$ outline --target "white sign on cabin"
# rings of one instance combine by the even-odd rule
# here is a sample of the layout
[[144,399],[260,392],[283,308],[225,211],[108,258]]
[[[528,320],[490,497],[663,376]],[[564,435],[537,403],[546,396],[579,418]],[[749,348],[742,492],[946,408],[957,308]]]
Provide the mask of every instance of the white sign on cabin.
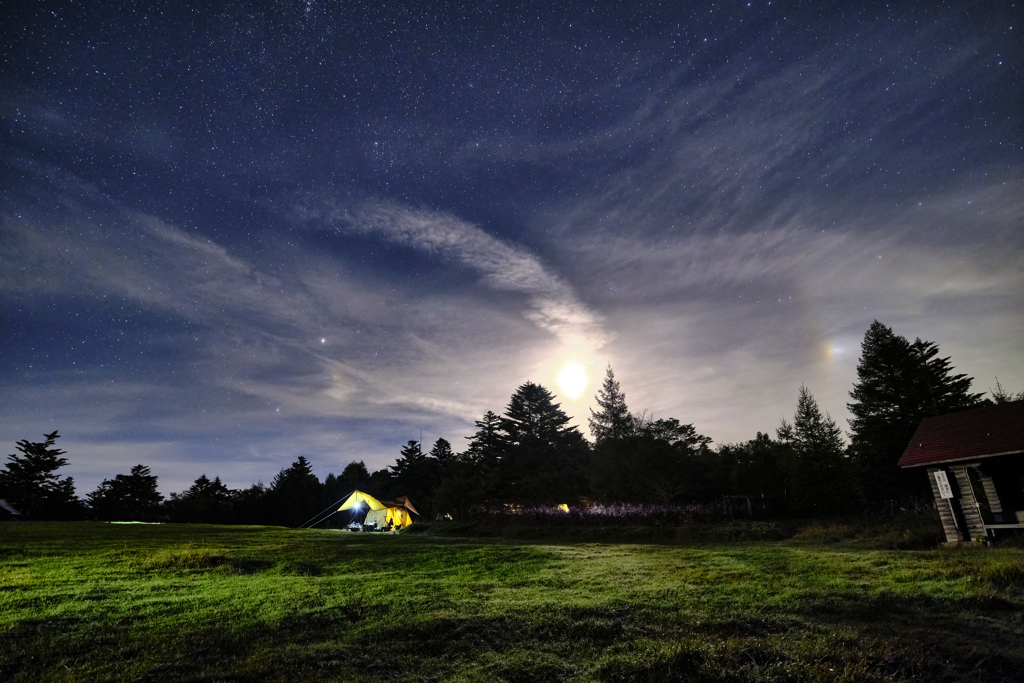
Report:
[[940,495],[944,499],[952,499],[954,496],[945,471],[941,470],[937,470],[934,474]]

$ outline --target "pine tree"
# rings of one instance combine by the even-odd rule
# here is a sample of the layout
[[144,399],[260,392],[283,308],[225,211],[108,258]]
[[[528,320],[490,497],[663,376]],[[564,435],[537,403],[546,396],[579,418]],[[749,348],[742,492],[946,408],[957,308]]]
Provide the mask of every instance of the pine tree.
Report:
[[179,493],[172,493],[164,505],[165,512],[173,522],[225,524],[235,520],[234,506],[236,493],[227,488],[217,476],[211,481],[204,473],[198,477],[186,491]]
[[566,427],[570,419],[553,400],[555,396],[547,389],[531,382],[526,382],[518,388],[512,397],[501,422],[506,441],[509,445],[555,447],[566,434],[579,432],[575,427]]
[[0,473],[0,497],[4,497],[17,509],[29,518],[41,520],[75,518],[81,514],[81,504],[75,495],[73,479],[69,477],[59,477],[53,472],[69,463],[63,456],[66,452],[53,446],[59,434],[55,431],[45,435],[45,442],[30,442],[23,440],[17,442],[16,449],[22,455],[8,454],[9,461]]
[[422,511],[433,511],[432,493],[436,486],[439,478],[439,465],[437,460],[423,453],[420,442],[411,440],[401,449],[400,456],[392,468],[393,480],[392,495],[407,495],[417,502],[418,507],[422,504]]
[[478,430],[472,437],[465,437],[471,441],[466,452],[468,460],[476,467],[486,468],[490,467],[500,459],[505,443],[501,429],[501,419],[491,411],[487,411],[481,420],[474,423]]
[[1024,390],[1015,394],[1004,389],[997,377],[996,379],[996,387],[994,390],[990,388],[989,392],[992,396],[991,401],[996,404],[1000,404],[1024,400]]
[[858,464],[868,497],[886,499],[911,493],[926,494],[921,488],[925,480],[914,473],[902,473],[897,463],[922,418],[979,405],[982,394],[970,393],[972,379],[962,374],[953,375],[949,358],[940,358],[937,344],[917,339],[912,343],[876,320],[868,329],[862,344],[862,353],[857,369],[858,380],[850,393],[853,402],[847,405],[853,416],[849,421],[852,439],[851,454]]
[[592,436],[597,444],[607,439],[617,440],[634,434],[634,422],[625,401],[625,395],[621,390],[619,382],[615,378],[610,364],[606,370],[606,376],[602,386],[595,399],[599,407],[598,411],[591,410],[591,416],[588,420]]
[[295,527],[303,524],[319,512],[322,492],[322,486],[318,478],[313,474],[311,465],[305,457],[300,455],[290,467],[282,469],[270,484],[267,498],[276,522],[283,525]]
[[351,461],[343,470],[339,478],[339,482],[343,482],[349,485],[354,489],[359,489],[359,487],[364,485],[368,482],[370,475],[363,461]]
[[399,457],[391,468],[393,475],[400,480],[404,478],[410,473],[420,468],[426,458],[418,441],[410,440],[401,448]]
[[505,502],[540,503],[565,502],[579,497],[585,490],[584,468],[587,457],[587,443],[575,426],[568,426],[570,419],[560,408],[549,389],[527,381],[518,388],[512,397],[501,420],[501,426],[505,444],[502,458],[496,467],[493,493]]
[[435,459],[442,470],[450,466],[455,460],[455,456],[450,443],[445,439],[439,437],[432,448],[429,457]]
[[845,453],[846,449],[840,429],[828,414],[822,414],[813,395],[801,384],[794,421],[790,423],[783,419],[777,433],[778,440],[790,449],[791,457],[786,469],[791,488],[790,500],[793,511],[799,514],[831,514],[850,510],[860,505],[860,493]]
[[157,478],[146,465],[139,464],[131,468],[129,475],[119,474],[109,480],[105,480],[92,492],[87,495],[87,500],[95,515],[100,519],[116,521],[153,521],[159,513],[158,509],[163,497],[157,490]]

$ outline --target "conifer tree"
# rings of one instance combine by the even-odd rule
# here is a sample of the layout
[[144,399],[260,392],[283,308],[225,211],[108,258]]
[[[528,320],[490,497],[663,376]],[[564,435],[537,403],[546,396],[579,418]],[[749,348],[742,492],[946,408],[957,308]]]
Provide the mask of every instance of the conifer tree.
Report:
[[507,444],[534,447],[554,447],[565,437],[570,434],[579,434],[575,427],[566,427],[570,419],[554,401],[554,395],[542,386],[528,381],[519,387],[512,397],[500,424]]
[[912,343],[876,320],[868,329],[862,343],[862,353],[857,369],[858,380],[850,393],[853,402],[847,405],[853,416],[849,421],[852,439],[851,452],[861,471],[868,497],[882,499],[913,493],[927,494],[921,487],[925,480],[914,472],[902,473],[897,463],[922,418],[978,405],[982,395],[969,392],[973,379],[962,374],[953,374],[949,358],[940,358],[937,344],[917,339]]
[[235,518],[234,504],[237,492],[233,492],[225,486],[218,476],[211,480],[204,473],[198,477],[186,491],[179,493],[171,493],[163,507],[172,522],[204,523],[231,523]]
[[429,457],[435,459],[442,470],[450,466],[455,460],[455,455],[451,447],[450,442],[443,438],[438,438],[432,448]]
[[352,488],[356,489],[368,482],[370,475],[363,461],[352,461],[346,465],[338,479],[339,483],[343,482]]
[[95,515],[100,519],[116,521],[153,521],[158,516],[158,508],[164,497],[157,490],[157,476],[153,475],[149,467],[139,464],[131,468],[129,475],[119,474],[112,479],[106,479],[93,491],[87,495],[87,500]]
[[16,449],[20,454],[10,454],[5,468],[0,471],[0,497],[4,497],[17,509],[29,518],[41,520],[75,518],[81,513],[81,504],[75,494],[73,478],[69,477],[59,477],[53,472],[69,463],[62,456],[67,452],[53,446],[59,435],[56,430],[49,434],[45,434],[46,440],[42,442],[30,442],[23,440],[17,442]]
[[400,480],[413,471],[421,467],[426,458],[418,441],[410,440],[400,449],[400,455],[396,460],[395,464],[391,468],[393,475]]
[[401,450],[400,455],[392,469],[393,475],[393,486],[391,490],[391,495],[407,495],[417,502],[418,506],[422,505],[422,511],[433,510],[432,493],[436,486],[439,478],[439,465],[437,460],[423,453],[420,442],[411,439]]
[[467,458],[475,467],[485,469],[489,468],[500,459],[505,443],[501,429],[501,419],[491,411],[487,411],[481,420],[474,423],[478,430],[472,437],[466,437],[470,442],[466,452]]
[[602,386],[596,397],[599,410],[595,412],[591,408],[591,416],[588,420],[592,436],[598,445],[606,439],[617,440],[634,434],[634,421],[626,404],[624,395],[610,365],[606,368],[606,376]]
[[860,505],[860,492],[845,454],[845,446],[840,429],[828,414],[822,414],[815,399],[806,386],[801,385],[794,420],[790,423],[783,419],[777,433],[778,440],[790,449],[791,457],[786,469],[791,488],[790,500],[793,512],[800,514],[831,514],[850,510]]
[[267,498],[277,524],[295,527],[301,525],[319,512],[321,499],[322,487],[320,481],[312,471],[311,463],[301,454],[292,465],[281,470],[272,481],[268,491]]
[[565,502],[581,496],[585,487],[584,469],[587,453],[586,441],[574,426],[568,426],[570,419],[554,401],[554,395],[544,387],[531,382],[527,382],[516,389],[500,422],[505,444],[503,456],[497,467],[494,482],[494,494],[506,502],[540,503]]

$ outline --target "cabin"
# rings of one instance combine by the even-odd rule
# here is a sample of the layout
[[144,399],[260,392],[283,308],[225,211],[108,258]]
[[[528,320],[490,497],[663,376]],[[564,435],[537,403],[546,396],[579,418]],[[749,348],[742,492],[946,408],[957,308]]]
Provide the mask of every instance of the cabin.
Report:
[[898,463],[903,468],[917,467],[926,470],[948,542],[985,541],[1024,533],[1024,401],[1016,401],[967,410],[922,420]]

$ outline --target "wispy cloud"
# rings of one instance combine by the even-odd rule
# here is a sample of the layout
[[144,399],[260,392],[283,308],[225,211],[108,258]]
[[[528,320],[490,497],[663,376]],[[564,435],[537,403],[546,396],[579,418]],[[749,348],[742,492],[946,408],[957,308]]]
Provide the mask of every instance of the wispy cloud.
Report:
[[390,203],[363,203],[348,207],[327,199],[321,206],[301,207],[296,211],[301,219],[317,226],[329,226],[347,233],[379,236],[391,242],[413,248],[436,257],[469,266],[479,273],[486,284],[495,289],[527,295],[528,307],[525,317],[571,346],[583,346],[589,351],[597,350],[608,341],[608,333],[603,329],[601,316],[583,303],[567,282],[549,270],[538,256],[504,242],[472,224],[447,214],[411,209]]

